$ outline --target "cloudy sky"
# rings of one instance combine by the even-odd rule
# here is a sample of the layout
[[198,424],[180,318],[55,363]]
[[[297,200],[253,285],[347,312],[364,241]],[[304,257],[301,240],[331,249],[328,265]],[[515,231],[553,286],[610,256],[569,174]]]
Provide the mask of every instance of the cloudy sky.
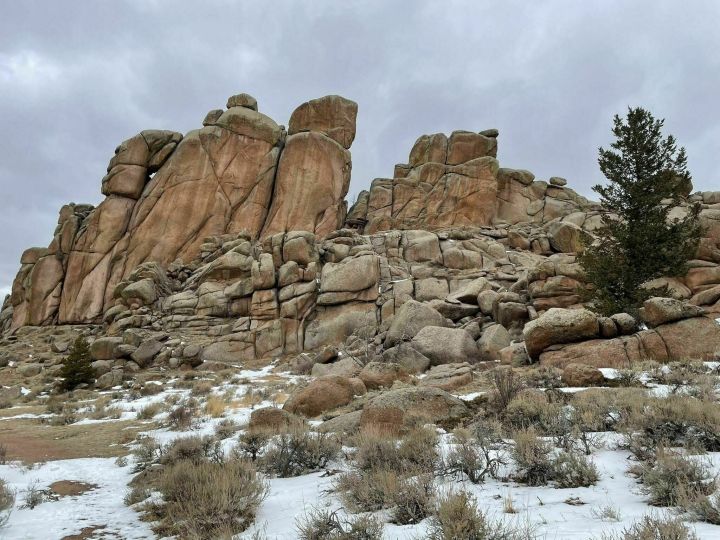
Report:
[[0,184],[2,200],[0,215],[0,293],[8,291],[24,247],[49,244],[60,206],[68,201],[100,203],[100,181],[116,144],[143,129],[158,128],[185,132],[199,126],[207,110],[223,106],[229,95],[246,91],[258,99],[260,110],[285,125],[294,107],[306,100],[335,92],[359,102],[358,135],[352,148],[353,172],[349,198],[368,186],[372,178],[391,176],[393,163],[405,161],[412,143],[422,133],[499,128],[499,159],[504,166],[530,169],[540,178],[564,175],[579,192],[591,196],[590,186],[602,180],[596,166],[597,147],[609,143],[611,116],[631,105],[643,105],[666,120],[666,126],[687,148],[696,189],[720,189],[717,160],[720,137],[720,1],[703,1],[487,1],[258,1],[104,0],[68,2],[23,0],[3,2],[0,22]]

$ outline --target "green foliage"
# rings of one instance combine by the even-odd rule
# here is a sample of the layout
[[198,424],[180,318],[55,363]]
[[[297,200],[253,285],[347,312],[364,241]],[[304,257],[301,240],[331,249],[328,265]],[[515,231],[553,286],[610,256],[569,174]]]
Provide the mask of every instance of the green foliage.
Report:
[[95,379],[95,371],[91,364],[89,345],[84,337],[80,336],[74,342],[69,354],[64,360],[60,375],[63,379],[61,387],[65,391],[71,391],[79,385],[85,383],[92,383]]
[[642,283],[664,276],[681,276],[687,272],[686,262],[695,254],[701,233],[698,217],[699,205],[691,206],[684,217],[670,219],[670,212],[692,189],[691,176],[687,169],[687,160],[684,148],[678,148],[674,136],[662,136],[663,119],[655,119],[651,113],[641,108],[630,108],[624,120],[616,114],[612,131],[616,139],[609,149],[600,148],[598,161],[601,171],[609,181],[609,185],[593,187],[608,213],[603,218],[603,225],[596,233],[599,240],[587,249],[579,259],[586,271],[588,280],[594,287],[593,298],[597,310],[606,315],[626,311],[633,313],[651,293],[641,287]]

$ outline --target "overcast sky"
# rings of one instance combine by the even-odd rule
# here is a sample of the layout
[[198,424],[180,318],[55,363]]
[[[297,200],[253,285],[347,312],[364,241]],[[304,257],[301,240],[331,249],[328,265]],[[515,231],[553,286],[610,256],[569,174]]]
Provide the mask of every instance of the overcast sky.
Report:
[[411,145],[421,133],[499,128],[499,158],[503,166],[531,169],[539,179],[563,175],[577,191],[591,196],[590,187],[602,180],[596,165],[597,146],[609,144],[611,116],[631,105],[641,105],[666,118],[666,127],[687,149],[696,189],[720,189],[718,166],[720,138],[720,3],[716,1],[466,1],[238,1],[2,1],[0,21],[0,182],[3,209],[0,213],[0,294],[8,291],[25,247],[49,244],[61,204],[68,202],[101,202],[100,182],[116,144],[143,129],[158,128],[184,132],[199,127],[207,110],[224,106],[227,96],[246,91],[257,98],[260,110],[285,126],[292,110],[305,100],[337,92],[360,103],[349,199],[376,178],[392,176],[393,164],[406,161]]

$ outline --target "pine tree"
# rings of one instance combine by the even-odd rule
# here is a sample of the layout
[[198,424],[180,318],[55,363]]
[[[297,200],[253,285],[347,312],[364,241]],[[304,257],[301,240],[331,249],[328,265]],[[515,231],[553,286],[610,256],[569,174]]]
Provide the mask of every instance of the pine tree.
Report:
[[670,219],[669,214],[692,190],[691,176],[687,169],[687,159],[684,147],[678,150],[674,136],[662,136],[663,119],[657,119],[648,111],[642,108],[629,108],[626,119],[615,115],[612,131],[616,139],[609,149],[600,148],[598,161],[601,171],[610,182],[606,186],[596,185],[592,189],[601,196],[601,203],[607,212],[603,217],[603,225],[596,233],[597,241],[586,249],[579,261],[586,271],[588,282],[594,286],[592,297],[595,308],[604,315],[626,311],[633,313],[650,294],[662,294],[662,291],[649,291],[641,287],[646,282],[664,276],[683,276],[687,271],[687,262],[696,252],[701,233],[698,216],[700,205],[691,205],[684,217]]
[[90,350],[87,341],[83,336],[79,336],[74,342],[69,354],[64,360],[60,374],[63,378],[62,385],[62,389],[66,391],[72,390],[80,384],[85,383],[89,384],[93,382],[95,378],[94,370],[91,364]]

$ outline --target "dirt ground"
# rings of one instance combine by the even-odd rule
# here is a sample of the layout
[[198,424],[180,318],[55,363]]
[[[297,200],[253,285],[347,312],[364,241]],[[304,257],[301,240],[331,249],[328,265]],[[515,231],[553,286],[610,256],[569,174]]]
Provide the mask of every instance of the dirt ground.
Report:
[[139,431],[154,429],[154,424],[142,423],[133,420],[104,422],[82,425],[53,426],[36,419],[13,419],[0,421],[0,445],[4,445],[7,450],[6,460],[18,460],[26,464],[62,459],[97,457],[114,457],[129,454],[127,444],[135,439]]

